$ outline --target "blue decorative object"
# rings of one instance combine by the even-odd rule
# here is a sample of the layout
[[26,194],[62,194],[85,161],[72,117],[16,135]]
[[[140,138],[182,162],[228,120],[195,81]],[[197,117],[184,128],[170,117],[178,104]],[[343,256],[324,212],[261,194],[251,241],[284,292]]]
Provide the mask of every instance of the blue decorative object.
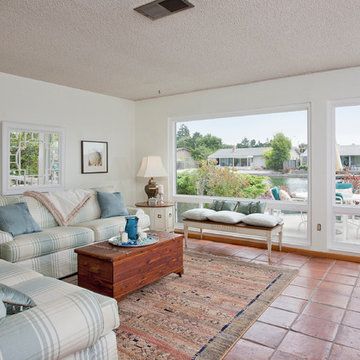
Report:
[[128,235],[129,240],[133,242],[136,242],[138,238],[138,222],[139,218],[136,216],[127,216],[126,218],[126,222],[125,231]]
[[116,192],[112,193],[108,192],[97,192],[97,197],[101,211],[101,218],[108,218],[118,216],[126,216],[129,214],[124,202],[121,192]]
[[274,199],[275,200],[279,200],[277,201],[281,200],[280,197],[280,189],[278,187],[274,187],[270,189],[271,192]]
[[23,203],[11,204],[13,205],[0,206],[0,230],[10,233],[14,236],[36,232],[40,232],[41,230],[40,226],[34,220],[29,211],[28,207],[26,203],[22,202]]

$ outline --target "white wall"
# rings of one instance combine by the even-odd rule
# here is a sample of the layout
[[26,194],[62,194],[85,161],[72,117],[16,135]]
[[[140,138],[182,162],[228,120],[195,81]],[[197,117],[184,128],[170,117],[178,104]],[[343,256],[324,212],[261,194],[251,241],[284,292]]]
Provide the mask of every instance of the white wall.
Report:
[[[330,168],[328,153],[331,154],[331,144],[329,139],[330,125],[328,113],[328,101],[331,100],[360,97],[360,68],[352,68],[343,70],[320,73],[229,87],[141,101],[136,103],[136,128],[135,132],[136,154],[136,163],[138,167],[142,156],[151,154],[161,155],[165,163],[169,168],[168,133],[168,119],[176,117],[213,116],[217,114],[232,113],[307,103],[311,104],[311,124],[310,128],[312,151],[311,155],[312,175],[312,185],[311,189],[312,197],[312,248],[318,250],[327,250],[327,241],[332,232],[330,217],[332,198],[331,182],[327,172]],[[137,199],[144,198],[143,187],[143,182],[137,181]],[[322,224],[322,231],[317,233],[316,228],[317,223]]]
[[[16,122],[63,127],[66,133],[65,184],[66,188],[113,185],[124,193],[127,203],[131,205],[134,201],[134,138],[134,102],[117,98],[52,84],[6,74],[0,72],[0,121]],[[109,174],[81,174],[81,157],[80,140],[96,140],[109,142]]]

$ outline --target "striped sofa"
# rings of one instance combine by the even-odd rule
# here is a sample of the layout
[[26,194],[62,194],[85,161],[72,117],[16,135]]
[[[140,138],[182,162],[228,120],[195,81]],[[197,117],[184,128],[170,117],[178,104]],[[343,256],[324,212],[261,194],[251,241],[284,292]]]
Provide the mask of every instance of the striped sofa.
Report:
[[[26,202],[32,216],[42,229],[40,233],[26,234],[12,237],[11,234],[0,231],[0,258],[13,263],[18,263],[25,267],[32,269],[46,276],[60,278],[73,274],[77,272],[77,259],[73,249],[95,242],[102,241],[118,234],[121,229],[124,229],[126,220],[124,216],[115,217],[103,219],[100,218],[100,210],[95,191],[93,191],[90,199],[80,211],[76,217],[69,226],[59,226],[52,215],[42,204],[33,198],[25,196],[0,196],[0,206],[21,202]],[[149,227],[150,223],[149,217],[141,209],[133,208],[128,208],[130,213],[139,217],[139,226],[143,231]]]
[[119,325],[119,315],[116,300],[92,292],[71,284],[52,278],[43,276],[36,272],[0,259],[0,283],[14,288],[31,297],[35,303],[35,307],[16,314],[7,316],[0,321],[0,360],[24,360],[28,359],[47,360],[55,359],[78,360],[92,359],[103,360],[118,359],[116,339],[114,331]]

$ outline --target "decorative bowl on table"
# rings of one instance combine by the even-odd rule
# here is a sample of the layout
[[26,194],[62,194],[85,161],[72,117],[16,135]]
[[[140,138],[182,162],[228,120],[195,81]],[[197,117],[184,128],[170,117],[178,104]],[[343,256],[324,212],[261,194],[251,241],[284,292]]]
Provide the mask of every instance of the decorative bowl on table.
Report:
[[159,237],[155,235],[149,234],[148,234],[146,238],[140,238],[139,236],[138,240],[134,241],[130,240],[126,243],[122,243],[121,238],[121,236],[115,236],[109,239],[108,242],[113,245],[121,247],[141,247],[151,245],[156,243],[159,241]]

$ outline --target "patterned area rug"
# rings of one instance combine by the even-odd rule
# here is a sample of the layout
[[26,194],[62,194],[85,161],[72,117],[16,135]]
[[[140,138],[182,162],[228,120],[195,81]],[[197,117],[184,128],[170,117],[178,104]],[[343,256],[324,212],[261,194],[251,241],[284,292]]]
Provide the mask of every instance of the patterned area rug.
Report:
[[162,359],[215,359],[221,359],[231,347],[282,291],[296,275],[296,271],[243,262],[233,257],[224,257],[191,251],[187,251],[184,257],[185,273],[182,278],[173,274],[128,296],[119,302],[121,325],[117,332],[118,346],[121,359],[125,360]]

